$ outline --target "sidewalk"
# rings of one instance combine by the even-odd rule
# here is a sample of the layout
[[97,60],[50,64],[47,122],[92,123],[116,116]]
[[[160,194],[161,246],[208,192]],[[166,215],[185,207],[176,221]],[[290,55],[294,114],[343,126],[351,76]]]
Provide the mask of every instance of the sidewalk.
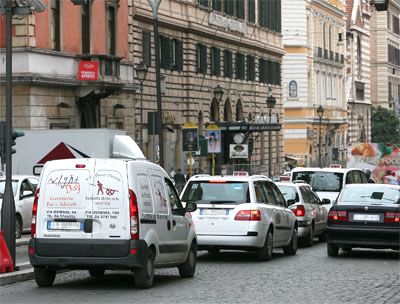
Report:
[[[26,263],[21,263],[16,265],[18,269],[17,271],[5,273],[1,273],[0,276],[0,286],[8,285],[14,283],[28,280],[33,279],[33,269],[29,262],[24,262]],[[30,236],[24,236],[21,238],[16,240],[16,246],[21,246],[29,244]]]

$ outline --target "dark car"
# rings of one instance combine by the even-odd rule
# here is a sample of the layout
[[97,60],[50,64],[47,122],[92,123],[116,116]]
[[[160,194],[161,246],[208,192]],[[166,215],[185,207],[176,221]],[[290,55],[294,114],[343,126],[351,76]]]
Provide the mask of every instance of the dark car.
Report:
[[400,186],[381,184],[353,184],[345,186],[336,202],[329,211],[327,228],[328,234],[327,252],[329,256],[337,256],[340,248],[344,251],[350,252],[354,247],[382,249],[389,248],[395,250],[399,250],[400,246]]

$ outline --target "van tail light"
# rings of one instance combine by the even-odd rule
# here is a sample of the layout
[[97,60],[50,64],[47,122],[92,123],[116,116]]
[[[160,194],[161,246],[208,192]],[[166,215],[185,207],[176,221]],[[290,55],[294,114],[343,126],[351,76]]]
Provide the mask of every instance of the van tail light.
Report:
[[297,216],[304,216],[305,214],[305,207],[302,205],[299,205],[295,206],[295,209],[291,209],[292,212]]
[[35,192],[33,206],[32,205],[32,210],[31,229],[31,237],[34,238],[36,237],[36,229],[37,217],[38,201],[40,189],[38,187]]
[[385,212],[384,222],[387,223],[400,223],[400,212],[394,213],[396,212]]
[[240,210],[236,215],[234,219],[234,220],[243,221],[261,221],[261,212],[258,210]]
[[137,197],[133,191],[129,189],[129,196],[130,216],[130,230],[131,240],[135,240],[139,239],[139,225]]
[[347,211],[329,211],[328,215],[328,219],[334,221],[348,221],[348,215]]

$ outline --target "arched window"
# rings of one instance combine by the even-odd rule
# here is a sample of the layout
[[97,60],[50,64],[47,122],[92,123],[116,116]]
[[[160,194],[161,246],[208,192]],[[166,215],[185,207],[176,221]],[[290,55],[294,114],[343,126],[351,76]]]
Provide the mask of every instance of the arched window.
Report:
[[224,121],[232,121],[232,110],[230,100],[228,97],[225,102],[224,109]]
[[240,98],[237,102],[236,107],[236,121],[244,121],[244,116],[242,102]]

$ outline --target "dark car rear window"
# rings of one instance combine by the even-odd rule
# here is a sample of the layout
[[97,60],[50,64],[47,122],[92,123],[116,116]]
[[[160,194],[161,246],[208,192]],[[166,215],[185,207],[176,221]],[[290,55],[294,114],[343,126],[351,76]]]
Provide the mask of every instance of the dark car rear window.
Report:
[[240,204],[250,202],[248,187],[248,182],[221,182],[199,181],[193,181],[188,184],[182,197],[182,201],[186,202],[193,201],[197,203],[206,204]]
[[321,191],[332,192],[340,192],[342,188],[343,180],[343,173],[332,172],[316,171],[301,171],[299,172],[293,172],[293,176],[292,180],[294,181],[299,180],[303,181],[309,184],[315,192]]

